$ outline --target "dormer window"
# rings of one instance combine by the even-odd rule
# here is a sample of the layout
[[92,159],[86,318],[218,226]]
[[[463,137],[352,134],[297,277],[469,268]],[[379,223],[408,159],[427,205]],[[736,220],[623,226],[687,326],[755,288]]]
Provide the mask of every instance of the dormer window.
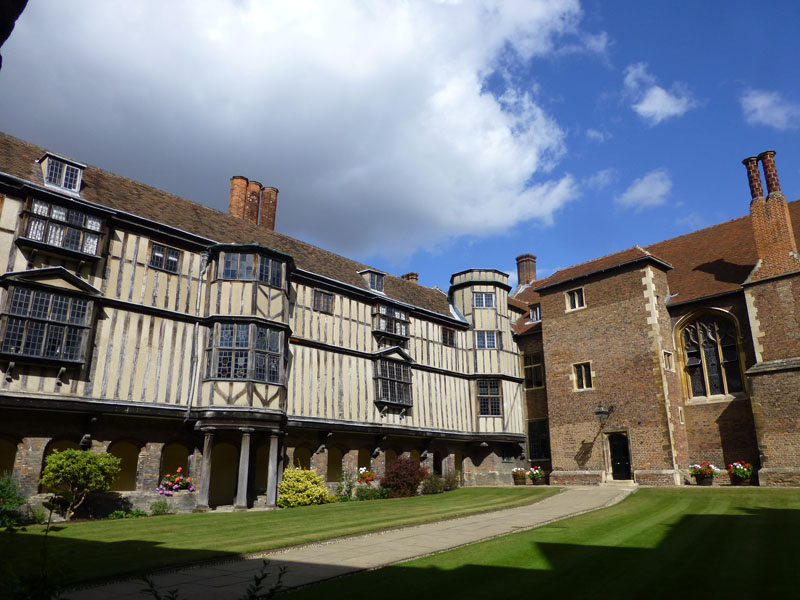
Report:
[[376,272],[371,272],[369,275],[369,284],[370,288],[376,291],[383,292],[384,290],[384,275]]
[[365,270],[363,271],[359,271],[371,290],[381,293],[384,293],[384,274],[380,272],[371,270]]
[[39,162],[42,164],[45,183],[52,186],[56,186],[70,191],[77,192],[80,190],[82,171],[85,165],[71,162],[51,154],[46,154]]

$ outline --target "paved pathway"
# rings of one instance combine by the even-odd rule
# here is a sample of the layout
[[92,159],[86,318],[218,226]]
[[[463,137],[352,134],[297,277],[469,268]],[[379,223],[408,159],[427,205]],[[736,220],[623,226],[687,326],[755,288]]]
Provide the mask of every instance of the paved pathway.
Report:
[[[182,597],[198,600],[232,600],[240,597],[261,567],[263,558],[269,559],[271,574],[266,583],[272,582],[279,567],[284,566],[288,569],[283,582],[286,587],[302,586],[347,574],[395,563],[487,539],[536,527],[553,521],[614,504],[632,492],[635,486],[604,485],[600,486],[571,487],[540,502],[526,506],[381,532],[330,540],[314,544],[250,555],[245,559],[210,564],[206,563],[155,576],[154,581],[160,590],[179,588]],[[148,599],[152,597],[142,593],[142,581],[129,580],[70,592],[66,595],[73,600]]]

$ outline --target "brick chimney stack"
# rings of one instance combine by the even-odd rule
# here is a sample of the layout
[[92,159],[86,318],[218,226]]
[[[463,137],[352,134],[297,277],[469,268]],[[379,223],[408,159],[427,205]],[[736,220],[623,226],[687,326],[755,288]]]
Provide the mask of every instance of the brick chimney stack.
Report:
[[[800,271],[800,259],[785,197],[781,191],[774,159],[775,151],[761,152],[757,158],[749,157],[742,162],[746,166],[751,193],[751,220],[759,261],[749,277],[751,282],[779,275]],[[764,196],[757,164],[759,160],[762,164],[767,186],[767,197]]]
[[524,254],[516,257],[518,276],[518,282],[520,286],[528,284],[536,280],[536,256],[529,254]]
[[416,283],[418,283],[419,274],[416,272],[410,272],[400,276],[402,279]]
[[278,189],[270,187],[263,187],[258,181],[250,181],[242,176],[233,176],[231,180],[229,203],[229,215],[236,217],[274,232],[276,213]]

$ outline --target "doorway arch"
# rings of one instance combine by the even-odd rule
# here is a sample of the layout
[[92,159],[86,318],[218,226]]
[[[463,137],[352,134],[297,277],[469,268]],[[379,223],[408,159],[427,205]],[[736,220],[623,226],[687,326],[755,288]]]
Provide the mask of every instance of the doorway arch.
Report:
[[211,461],[211,472],[209,494],[209,506],[233,505],[237,486],[239,450],[237,446],[226,442],[214,444]]

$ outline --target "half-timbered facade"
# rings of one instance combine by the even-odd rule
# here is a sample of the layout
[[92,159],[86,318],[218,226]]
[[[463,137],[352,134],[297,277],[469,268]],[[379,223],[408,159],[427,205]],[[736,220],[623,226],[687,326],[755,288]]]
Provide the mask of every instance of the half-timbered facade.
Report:
[[77,162],[8,136],[0,136],[0,427],[0,470],[13,471],[28,494],[36,494],[43,460],[53,450],[71,447],[110,452],[122,458],[123,472],[113,487],[134,502],[149,506],[160,478],[180,467],[194,479],[198,490],[183,507],[274,505],[282,470],[291,465],[316,468],[330,483],[364,465],[380,473],[390,461],[405,453],[436,471],[458,470],[466,484],[507,483],[510,469],[522,460],[525,424],[520,383],[522,375],[511,324],[523,311],[509,296],[508,276],[496,270],[473,270],[453,275],[449,294],[419,285],[413,276],[396,277],[274,232],[277,191],[241,177],[231,178],[230,212],[225,214]]

